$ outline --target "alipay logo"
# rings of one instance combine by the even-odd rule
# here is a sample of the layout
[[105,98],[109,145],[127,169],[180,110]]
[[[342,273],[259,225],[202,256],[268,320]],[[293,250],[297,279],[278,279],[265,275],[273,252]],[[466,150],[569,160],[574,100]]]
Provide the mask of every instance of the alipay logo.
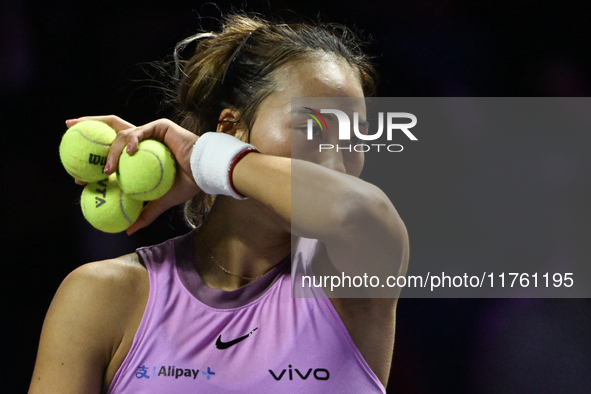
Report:
[[[176,379],[182,378],[195,380],[199,375],[200,370],[198,369],[176,367],[175,365],[162,366],[158,367],[155,366],[151,368],[144,365],[141,365],[135,373],[135,377],[138,379],[146,379],[164,377],[168,377]],[[206,371],[201,371],[206,376],[208,381],[216,373],[208,366]]]

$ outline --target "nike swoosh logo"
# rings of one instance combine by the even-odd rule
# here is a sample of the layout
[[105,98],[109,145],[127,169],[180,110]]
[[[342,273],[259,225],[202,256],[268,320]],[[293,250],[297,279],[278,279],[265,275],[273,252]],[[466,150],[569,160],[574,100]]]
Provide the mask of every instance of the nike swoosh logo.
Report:
[[216,348],[220,349],[221,350],[226,349],[242,341],[247,338],[255,332],[258,328],[259,327],[257,327],[247,334],[238,338],[235,339],[228,342],[222,342],[221,337],[221,333],[220,336],[217,338],[216,343]]

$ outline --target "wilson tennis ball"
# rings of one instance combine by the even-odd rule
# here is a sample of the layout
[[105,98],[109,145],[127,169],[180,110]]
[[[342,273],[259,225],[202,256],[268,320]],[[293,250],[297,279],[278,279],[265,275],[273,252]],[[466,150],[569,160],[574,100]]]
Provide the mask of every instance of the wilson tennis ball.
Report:
[[104,179],[98,182],[89,183],[84,189],[81,196],[81,205],[84,216],[89,223],[94,227],[104,232],[111,233],[117,233],[126,230],[139,216],[143,206],[142,202],[127,196],[120,188],[116,180],[116,176],[113,173],[108,179]]
[[102,122],[94,120],[85,120],[74,125],[68,129],[62,138],[59,149],[60,158],[67,172],[75,178],[85,182],[96,182],[105,178],[104,169],[110,147],[116,136],[116,132],[109,126]]
[[138,144],[138,149],[133,155],[129,155],[126,151],[121,155],[118,168],[118,181],[123,191],[130,196],[141,201],[147,201],[156,199],[164,195],[172,186],[174,182],[176,171],[174,158],[168,148],[163,144],[155,140],[144,140]]

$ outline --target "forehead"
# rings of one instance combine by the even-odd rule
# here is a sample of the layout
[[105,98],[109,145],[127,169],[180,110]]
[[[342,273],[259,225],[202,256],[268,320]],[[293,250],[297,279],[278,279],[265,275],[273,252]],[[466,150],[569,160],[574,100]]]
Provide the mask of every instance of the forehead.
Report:
[[280,68],[275,75],[275,93],[279,95],[293,97],[363,97],[363,92],[358,74],[349,64],[345,59],[331,55],[324,54],[315,56],[308,60],[298,61],[290,63]]

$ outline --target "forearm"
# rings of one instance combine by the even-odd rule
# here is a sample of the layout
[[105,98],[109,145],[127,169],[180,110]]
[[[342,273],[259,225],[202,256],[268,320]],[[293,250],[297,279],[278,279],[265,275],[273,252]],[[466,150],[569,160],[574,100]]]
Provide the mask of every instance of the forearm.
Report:
[[233,183],[239,192],[262,203],[270,208],[288,223],[290,223],[292,233],[299,236],[327,241],[333,238],[353,214],[358,217],[361,212],[371,211],[376,205],[375,200],[382,199],[389,204],[386,196],[376,187],[358,178],[332,170],[311,162],[300,160],[261,154],[247,154],[236,166],[233,173]]
[[266,155],[258,153],[249,153],[242,158],[236,165],[232,174],[232,181],[236,189],[242,194],[250,198],[257,200],[268,207],[282,218],[288,222],[291,222],[291,160],[288,158]]
[[297,236],[321,240],[325,244],[328,256],[337,270],[353,273],[374,272],[401,275],[405,274],[408,260],[408,236],[403,222],[388,197],[376,186],[355,177],[332,170],[310,162],[299,160],[253,153],[247,155],[236,165],[233,175],[233,182],[238,191],[268,206],[289,224],[287,230]]
[[258,154],[248,154],[236,165],[233,175],[234,185],[239,192],[264,204],[272,210],[289,224],[290,230],[297,232],[299,236],[321,238],[338,219],[338,212],[341,205],[338,200],[340,196],[337,190],[342,182],[337,181],[338,175],[344,176],[316,164],[288,158]]

